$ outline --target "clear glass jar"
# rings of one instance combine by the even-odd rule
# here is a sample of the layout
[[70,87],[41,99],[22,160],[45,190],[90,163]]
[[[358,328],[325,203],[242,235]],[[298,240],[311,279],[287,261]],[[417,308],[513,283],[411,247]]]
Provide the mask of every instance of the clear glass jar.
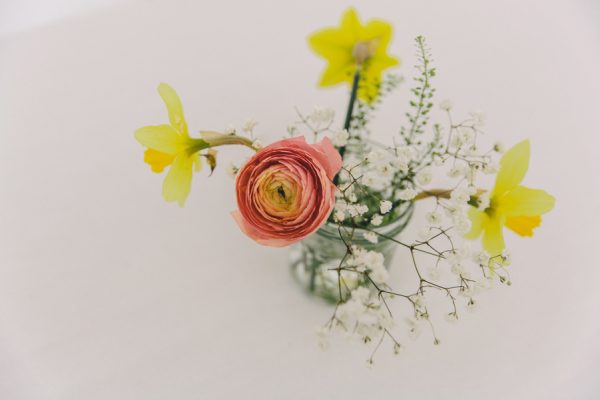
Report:
[[[341,231],[337,223],[327,222],[316,232],[302,241],[291,246],[289,259],[292,273],[296,280],[310,293],[334,302],[339,299],[338,273],[336,271],[348,249],[339,234],[343,234],[346,240],[350,235],[351,227]],[[366,240],[363,235],[368,231],[364,229],[356,228],[352,234],[352,244],[371,250],[382,253],[385,259],[384,264],[388,269],[398,244],[380,236],[377,243],[372,243]],[[411,219],[415,203],[405,202],[396,207],[394,218],[385,225],[377,226],[377,232],[393,238],[400,234]],[[357,274],[350,273],[345,275],[342,296],[346,296],[347,291],[367,283],[358,279]]]

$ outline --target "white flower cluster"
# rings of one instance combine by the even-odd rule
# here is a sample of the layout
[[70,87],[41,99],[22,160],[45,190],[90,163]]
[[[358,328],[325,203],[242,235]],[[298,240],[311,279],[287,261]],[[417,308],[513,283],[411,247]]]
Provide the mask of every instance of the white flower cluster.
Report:
[[308,120],[315,125],[318,126],[328,125],[331,124],[335,116],[335,111],[330,108],[319,107],[315,107],[310,115],[308,115]]
[[392,317],[375,292],[361,286],[353,290],[351,293],[350,299],[338,307],[335,317],[342,327],[353,327],[352,331],[347,333],[366,343],[367,343],[380,334],[384,329],[389,330],[395,325]]
[[378,285],[386,283],[389,278],[389,273],[384,264],[384,257],[382,253],[361,248],[357,246],[353,246],[352,250],[352,254],[347,260],[346,265],[351,268],[360,273],[366,273],[373,282]]

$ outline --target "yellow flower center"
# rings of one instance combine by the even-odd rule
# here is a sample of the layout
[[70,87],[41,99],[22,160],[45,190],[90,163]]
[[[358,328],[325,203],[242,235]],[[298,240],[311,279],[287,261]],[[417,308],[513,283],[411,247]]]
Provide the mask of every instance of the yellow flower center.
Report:
[[271,215],[284,218],[292,216],[296,212],[298,207],[297,203],[299,190],[298,185],[295,180],[290,178],[285,172],[279,171],[267,171],[260,178],[258,198],[265,211]]

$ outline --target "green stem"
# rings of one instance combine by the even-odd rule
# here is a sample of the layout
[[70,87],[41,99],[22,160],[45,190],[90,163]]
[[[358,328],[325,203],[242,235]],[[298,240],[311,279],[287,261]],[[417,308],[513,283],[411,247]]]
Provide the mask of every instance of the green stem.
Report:
[[[352,120],[352,116],[357,96],[358,89],[360,78],[360,71],[358,68],[354,74],[353,81],[349,101],[347,110],[343,129],[349,131],[350,125]],[[343,146],[339,148],[339,152],[342,159],[343,160],[346,148]],[[334,177],[333,183],[337,184],[339,180],[339,174]]]

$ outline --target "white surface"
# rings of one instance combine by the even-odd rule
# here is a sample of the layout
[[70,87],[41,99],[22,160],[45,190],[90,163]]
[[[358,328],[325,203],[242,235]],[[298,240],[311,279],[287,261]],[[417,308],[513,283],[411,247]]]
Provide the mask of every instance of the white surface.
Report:
[[[234,208],[233,185],[221,170],[211,179],[197,177],[186,209],[164,203],[160,196],[161,177],[151,174],[141,161],[142,151],[131,135],[135,127],[167,120],[155,87],[161,80],[171,83],[182,96],[190,128],[219,128],[255,117],[265,142],[279,137],[293,116],[293,106],[331,105],[342,111],[346,89],[316,90],[315,83],[323,64],[306,49],[305,36],[316,28],[335,23],[346,4],[332,1],[275,2],[149,2],[121,7],[0,39],[0,399],[226,399],[230,398],[293,399],[415,398],[424,399],[595,399],[600,397],[600,346],[598,245],[599,163],[600,41],[594,2],[412,2],[356,1],[364,17],[383,16],[397,25],[392,51],[404,60],[403,74],[410,76],[413,59],[412,37],[424,33],[432,46],[439,74],[436,80],[439,97],[451,97],[460,111],[485,110],[490,141],[499,136],[507,145],[529,136],[534,148],[527,184],[546,189],[559,199],[533,241],[508,238],[514,255],[513,287],[496,289],[481,298],[481,307],[454,326],[438,323],[442,345],[435,348],[426,334],[397,359],[382,350],[373,369],[364,368],[369,349],[341,342],[325,353],[317,348],[311,329],[329,316],[330,308],[306,297],[292,283],[286,267],[286,250],[263,248],[249,241],[237,229],[227,212]],[[408,91],[406,86],[384,106],[375,125],[381,139],[393,134]],[[400,254],[395,261],[399,269],[406,259]],[[223,151],[224,157],[234,159],[234,152]]]

